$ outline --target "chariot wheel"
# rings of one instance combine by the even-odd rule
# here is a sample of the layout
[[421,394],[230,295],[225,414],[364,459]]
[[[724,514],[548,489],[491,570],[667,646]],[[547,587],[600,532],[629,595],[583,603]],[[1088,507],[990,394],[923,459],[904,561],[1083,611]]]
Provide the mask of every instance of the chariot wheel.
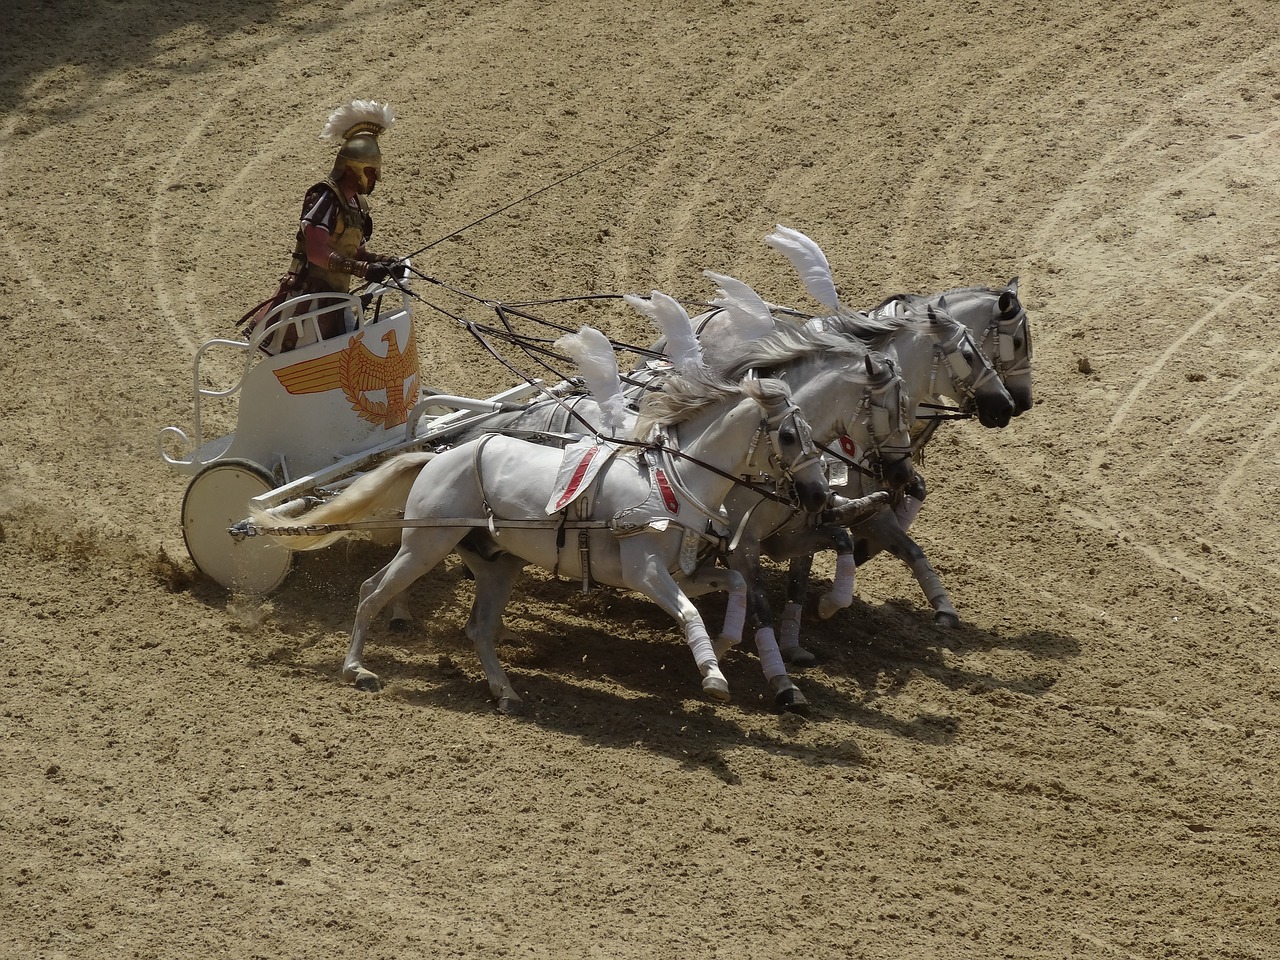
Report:
[[250,500],[273,489],[276,484],[264,468],[246,459],[214,462],[195,476],[188,486],[181,507],[183,535],[190,556],[199,570],[223,586],[236,592],[266,595],[281,585],[292,569],[293,553],[266,535],[235,540],[227,529],[247,516]]

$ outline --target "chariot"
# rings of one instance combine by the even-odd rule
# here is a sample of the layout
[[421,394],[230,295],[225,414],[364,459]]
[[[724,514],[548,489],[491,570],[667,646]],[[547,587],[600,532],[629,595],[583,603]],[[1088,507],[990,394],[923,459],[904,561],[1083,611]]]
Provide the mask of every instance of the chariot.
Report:
[[[181,506],[181,524],[186,547],[197,568],[222,586],[240,593],[267,594],[278,588],[290,574],[295,554],[270,537],[234,538],[228,530],[254,507],[297,511],[344,488],[377,463],[393,455],[447,443],[451,434],[475,427],[492,415],[517,408],[544,393],[538,382],[526,382],[484,400],[444,394],[422,384],[408,279],[389,285],[373,284],[356,294],[304,295],[273,308],[248,340],[213,338],[197,349],[192,366],[193,418],[190,433],[175,425],[162,428],[157,439],[159,456],[170,468],[190,478]],[[319,318],[336,310],[345,316],[346,333],[322,340]],[[234,431],[208,437],[212,423],[225,422],[234,405]],[[298,345],[292,350],[272,352],[286,332]],[[219,378],[231,386],[214,386]]]

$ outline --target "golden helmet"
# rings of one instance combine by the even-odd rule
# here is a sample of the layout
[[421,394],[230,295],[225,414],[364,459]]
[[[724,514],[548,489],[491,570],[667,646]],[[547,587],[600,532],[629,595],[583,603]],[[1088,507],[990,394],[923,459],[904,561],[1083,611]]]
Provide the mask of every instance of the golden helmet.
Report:
[[[377,138],[395,123],[395,116],[389,105],[375,101],[355,100],[336,109],[330,116],[321,135],[322,139],[341,144],[330,177],[335,183],[350,169],[356,180],[358,193],[371,194],[381,171],[381,154]],[[368,167],[375,171],[373,178],[368,176]]]

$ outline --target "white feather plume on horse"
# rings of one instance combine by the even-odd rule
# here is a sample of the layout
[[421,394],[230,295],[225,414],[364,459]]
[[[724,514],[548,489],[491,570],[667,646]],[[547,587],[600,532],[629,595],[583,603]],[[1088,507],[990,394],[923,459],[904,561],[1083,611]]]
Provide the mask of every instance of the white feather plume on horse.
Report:
[[585,324],[578,332],[564,335],[555,342],[555,347],[569,354],[574,360],[601,410],[604,427],[614,436],[628,435],[634,424],[634,417],[628,413],[622,393],[616,355],[612,344],[602,332]]
[[798,272],[806,289],[811,296],[825,307],[836,313],[848,313],[838,297],[828,260],[816,242],[799,231],[778,225],[773,232],[765,237],[765,241],[769,246],[785,255]]
[[717,273],[708,269],[703,271],[703,275],[717,285],[716,297],[709,302],[726,310],[734,321],[736,331],[743,342],[754,340],[771,333],[776,327],[771,305],[762,299],[755,290],[746,283],[733,277]]
[[654,322],[666,337],[666,352],[678,373],[687,374],[703,367],[702,350],[695,333],[688,313],[682,305],[672,297],[654,289],[648,299],[629,294],[622,298],[631,306]]

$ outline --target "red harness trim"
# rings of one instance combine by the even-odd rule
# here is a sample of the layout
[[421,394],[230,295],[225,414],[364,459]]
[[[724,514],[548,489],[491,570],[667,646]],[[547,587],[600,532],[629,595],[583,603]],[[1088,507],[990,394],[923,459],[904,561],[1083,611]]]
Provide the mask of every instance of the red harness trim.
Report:
[[594,445],[585,455],[576,467],[564,492],[557,500],[555,505],[557,510],[562,509],[576,497],[585,475],[590,465],[600,451],[600,447]]
[[655,473],[657,485],[667,511],[673,514],[677,514],[680,509],[680,503],[676,497],[673,489],[666,476],[665,472],[659,467]]

